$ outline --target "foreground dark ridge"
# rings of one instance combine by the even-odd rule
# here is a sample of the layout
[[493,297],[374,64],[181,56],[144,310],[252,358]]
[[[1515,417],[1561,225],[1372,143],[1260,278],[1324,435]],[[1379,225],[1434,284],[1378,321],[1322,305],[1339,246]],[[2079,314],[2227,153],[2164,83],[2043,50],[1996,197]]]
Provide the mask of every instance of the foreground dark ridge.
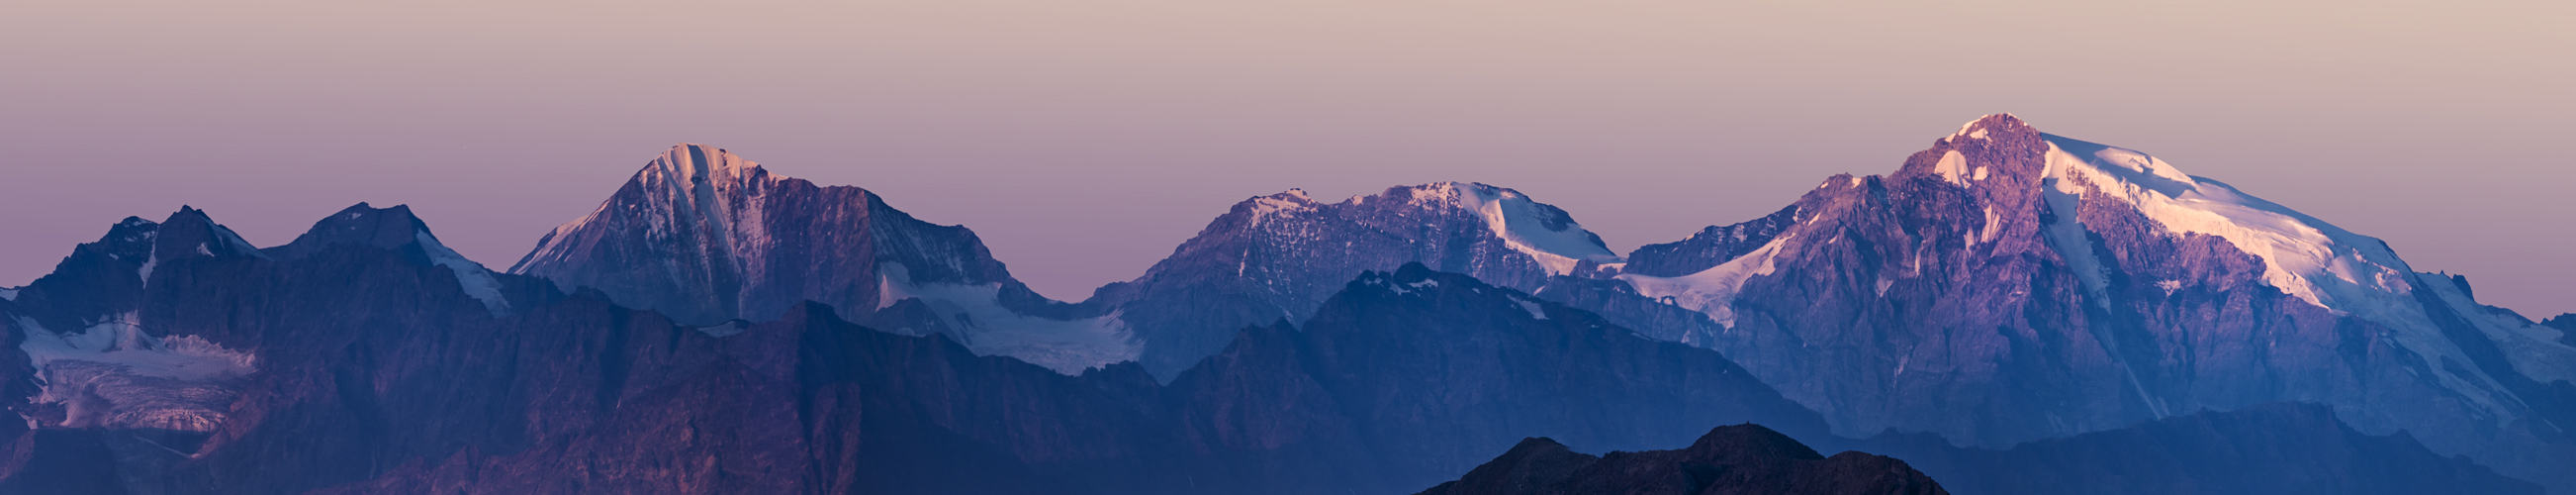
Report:
[[1596,495],[1663,494],[1948,495],[1941,485],[1897,459],[1857,452],[1843,452],[1829,458],[1780,433],[1754,424],[1717,427],[1685,449],[1611,453],[1598,457],[1574,452],[1549,438],[1529,438],[1456,481],[1443,483],[1418,495]]

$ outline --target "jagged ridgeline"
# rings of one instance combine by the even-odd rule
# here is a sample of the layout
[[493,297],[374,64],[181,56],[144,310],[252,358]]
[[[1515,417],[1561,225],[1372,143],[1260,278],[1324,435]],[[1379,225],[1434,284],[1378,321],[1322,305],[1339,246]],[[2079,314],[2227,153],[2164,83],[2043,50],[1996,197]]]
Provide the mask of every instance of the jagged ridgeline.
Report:
[[594,211],[551,231],[511,269],[497,273],[446,248],[408,208],[349,207],[285,245],[262,249],[190,207],[159,223],[131,217],[27,287],[0,289],[0,320],[17,352],[0,352],[0,401],[27,421],[0,425],[0,493],[1415,493],[1598,493],[1650,485],[1703,492],[2222,493],[2520,493],[2576,488],[2576,442],[2563,432],[2576,401],[2576,315],[2537,322],[2476,302],[2465,277],[2415,273],[2387,245],[2130,150],[2045,134],[2006,114],[1975,120],[1885,176],[1836,176],[1776,213],[1618,255],[1565,211],[1505,187],[1441,182],[1326,202],[1296,190],[1241,201],[1135,280],[1107,285],[1083,302],[1051,301],[1025,288],[969,229],[916,219],[869,190],[789,179],[720,149],[684,143],[651,160]]

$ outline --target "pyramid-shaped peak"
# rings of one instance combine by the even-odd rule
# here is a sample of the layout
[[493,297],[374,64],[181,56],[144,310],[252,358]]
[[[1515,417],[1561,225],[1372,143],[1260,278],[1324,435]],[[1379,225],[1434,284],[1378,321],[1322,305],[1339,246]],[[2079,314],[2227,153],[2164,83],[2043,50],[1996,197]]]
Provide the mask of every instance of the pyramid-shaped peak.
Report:
[[222,256],[239,255],[265,257],[260,251],[232,230],[216,222],[203,210],[185,205],[159,223],[156,231],[156,254],[162,259],[175,259],[190,255]]
[[287,244],[262,250],[272,255],[282,258],[300,258],[333,244],[351,244],[397,250],[402,246],[431,236],[425,223],[416,217],[405,204],[386,208],[376,208],[367,203],[361,202],[334,213],[314,223],[308,231]]

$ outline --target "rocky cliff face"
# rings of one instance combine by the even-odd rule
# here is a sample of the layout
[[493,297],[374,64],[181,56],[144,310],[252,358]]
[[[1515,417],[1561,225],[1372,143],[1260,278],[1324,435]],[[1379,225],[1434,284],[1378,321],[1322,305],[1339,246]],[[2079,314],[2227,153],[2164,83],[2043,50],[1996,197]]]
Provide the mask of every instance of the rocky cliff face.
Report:
[[1421,263],[1441,271],[1467,274],[1492,284],[1526,291],[1538,288],[1548,277],[1595,271],[1600,266],[1620,259],[1562,209],[1534,201],[1515,190],[1474,183],[1438,183],[1389,189],[1335,203],[1317,201],[1298,190],[1242,201],[1137,279],[1101,288],[1085,305],[1119,315],[1146,343],[1139,361],[1158,376],[1168,377],[1227,345],[1237,328],[1283,319],[1301,321],[1352,278],[1366,271],[1389,271],[1407,263]]
[[1436,486],[1420,495],[1773,494],[1784,493],[1827,495],[1944,495],[1941,485],[1897,459],[1849,451],[1828,458],[1789,437],[1758,425],[1745,424],[1715,428],[1685,449],[1612,453],[1599,457],[1571,452],[1567,447],[1548,438],[1529,438],[1458,480]]
[[1011,276],[966,227],[930,224],[891,207],[878,195],[855,186],[825,186],[773,174],[756,164],[720,149],[683,143],[648,163],[592,213],[551,230],[510,272],[550,279],[564,289],[595,288],[622,304],[659,311],[681,322],[711,326],[728,320],[767,321],[805,300],[834,306],[841,317],[900,333],[946,335],[983,355],[1008,355],[1069,373],[1137,358],[1136,337],[1116,315],[1089,314],[1035,294]]
[[1685,241],[1641,248],[1612,280],[1559,280],[1538,294],[1598,311],[1651,335],[1717,348],[1847,432],[1926,431],[1986,447],[2095,431],[2206,408],[2225,410],[2284,400],[2330,403],[2366,432],[2411,431],[2440,451],[2473,454],[2520,476],[2561,477],[2535,458],[2576,460],[2562,434],[2576,419],[2576,389],[2565,384],[2576,349],[2547,339],[2535,326],[2474,304],[2461,283],[2412,271],[2382,243],[2174,168],[2146,154],[2041,133],[2007,114],[1979,119],[1914,156],[1890,176],[1835,176],[1780,213],[1738,225],[1711,228]]

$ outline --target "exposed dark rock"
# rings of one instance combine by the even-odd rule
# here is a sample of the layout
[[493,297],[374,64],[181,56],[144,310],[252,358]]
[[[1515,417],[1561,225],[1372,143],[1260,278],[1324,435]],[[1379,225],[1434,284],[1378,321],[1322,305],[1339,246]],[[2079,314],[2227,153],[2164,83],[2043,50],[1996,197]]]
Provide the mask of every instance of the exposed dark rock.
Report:
[[407,205],[379,209],[362,202],[339,211],[317,222],[306,232],[288,244],[261,250],[266,254],[280,258],[300,258],[336,244],[347,244],[396,251],[412,250],[402,254],[419,264],[431,263],[427,254],[419,251],[418,240],[429,228],[411,212]]
[[1761,494],[1871,495],[1946,494],[1940,484],[1897,459],[1857,452],[1845,452],[1828,458],[1787,436],[1758,425],[1744,424],[1716,428],[1685,449],[1636,452],[1614,452],[1598,457],[1576,453],[1548,438],[1527,438],[1500,457],[1469,472],[1465,477],[1424,491],[1422,495]]

